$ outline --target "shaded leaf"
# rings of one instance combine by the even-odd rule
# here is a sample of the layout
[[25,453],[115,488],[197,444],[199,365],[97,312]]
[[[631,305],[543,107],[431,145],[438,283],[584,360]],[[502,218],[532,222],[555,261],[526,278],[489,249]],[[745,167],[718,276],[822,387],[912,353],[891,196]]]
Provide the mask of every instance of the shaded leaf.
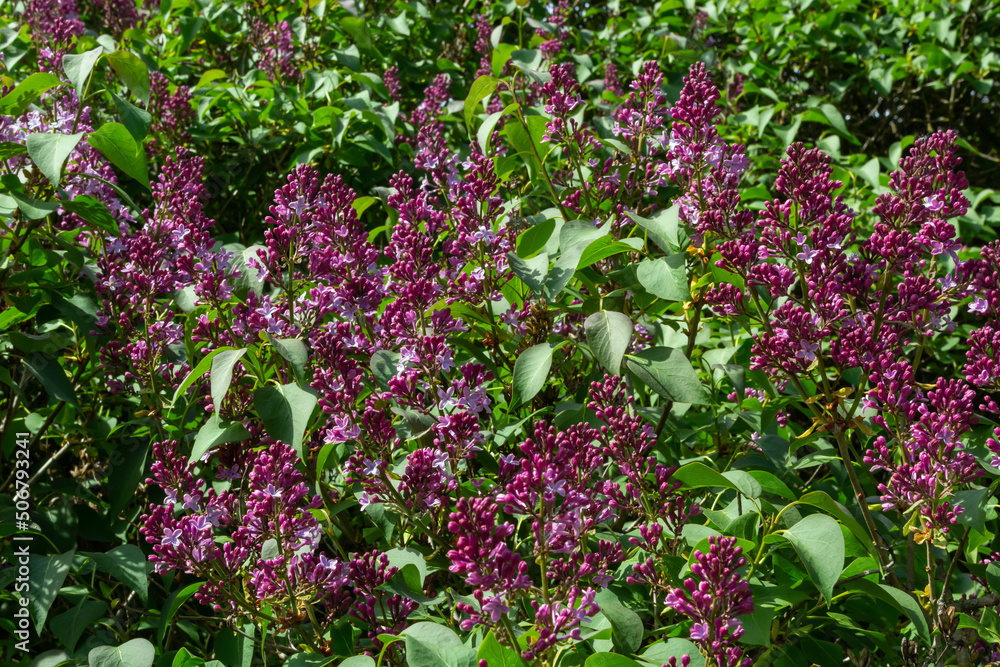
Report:
[[112,122],[104,124],[96,131],[87,136],[88,143],[102,153],[111,163],[142,184],[148,189],[150,187],[145,155],[140,145],[136,143],[132,135],[124,125]]
[[291,446],[302,456],[302,444],[307,425],[317,402],[317,396],[313,390],[304,390],[294,383],[284,385],[261,387],[254,392],[254,404],[269,435]]
[[633,322],[628,316],[618,312],[601,310],[589,316],[584,323],[584,327],[588,343],[603,367],[610,373],[614,375],[619,375],[622,358],[631,340],[633,332]]
[[148,107],[150,99],[150,80],[148,69],[143,61],[135,55],[127,51],[119,50],[105,56],[112,67],[131,93]]
[[48,394],[56,400],[66,402],[75,407],[79,407],[72,383],[56,357],[43,353],[35,353],[23,359],[24,366],[39,379]]
[[124,544],[113,548],[105,553],[93,552],[82,552],[80,554],[93,560],[99,570],[107,573],[136,592],[144,604],[148,599],[148,559],[138,546],[130,544]]
[[845,543],[843,535],[836,520],[824,514],[813,514],[804,518],[782,534],[793,546],[805,565],[813,582],[828,602],[833,598],[833,588],[843,571],[845,556]]
[[30,592],[28,603],[28,609],[34,621],[36,632],[40,635],[45,625],[49,610],[64,582],[74,558],[75,552],[71,550],[60,555],[48,556],[42,556],[30,555],[28,581]]
[[681,350],[665,347],[656,347],[640,351],[633,355],[625,355],[627,369],[635,375],[660,396],[680,403],[705,404],[709,403],[709,398],[690,362]]
[[50,628],[62,645],[71,651],[75,650],[77,643],[84,632],[106,613],[108,608],[106,602],[100,601],[83,599],[75,607],[51,619]]
[[529,348],[520,354],[514,365],[512,382],[515,401],[523,404],[531,400],[543,387],[547,378],[552,362],[554,346],[548,343],[542,343]]

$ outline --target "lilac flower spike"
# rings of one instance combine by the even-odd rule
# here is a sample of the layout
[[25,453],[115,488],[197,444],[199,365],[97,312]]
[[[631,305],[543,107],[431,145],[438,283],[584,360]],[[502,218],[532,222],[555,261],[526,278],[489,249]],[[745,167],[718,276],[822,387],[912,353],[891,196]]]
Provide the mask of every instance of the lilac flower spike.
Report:
[[679,613],[689,617],[695,621],[690,632],[691,638],[717,667],[751,667],[751,659],[743,657],[743,649],[735,644],[745,630],[737,617],[754,612],[754,606],[748,584],[737,570],[747,563],[735,538],[712,536],[708,539],[710,546],[707,554],[695,550],[691,571],[696,576],[684,580],[683,587],[674,589],[665,599],[665,603]]

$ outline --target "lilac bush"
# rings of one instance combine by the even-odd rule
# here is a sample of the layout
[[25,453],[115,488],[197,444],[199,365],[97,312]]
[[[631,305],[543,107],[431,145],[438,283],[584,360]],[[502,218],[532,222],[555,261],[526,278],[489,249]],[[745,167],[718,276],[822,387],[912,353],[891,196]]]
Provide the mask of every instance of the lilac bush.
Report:
[[[32,2],[25,5],[32,75],[5,82],[0,103],[5,310],[2,348],[22,364],[0,379],[18,396],[5,406],[32,434],[65,428],[64,445],[35,476],[51,486],[55,461],[88,434],[72,481],[85,491],[73,508],[85,549],[58,533],[33,567],[62,573],[35,628],[49,626],[68,662],[99,664],[108,649],[138,664],[439,665],[610,665],[987,664],[999,651],[994,481],[1000,473],[1000,242],[962,235],[979,201],[958,128],[933,131],[864,162],[841,152],[847,122],[820,105],[765,138],[762,83],[725,61],[712,11],[686,11],[686,37],[656,32],[656,51],[634,50],[649,12],[612,42],[590,24],[603,10],[570,4],[470,7],[455,23],[432,7],[285,6]],[[53,527],[61,515],[54,492],[32,525]],[[825,122],[832,134],[796,141],[802,122]],[[90,535],[123,541],[114,551],[94,552]],[[111,470],[94,473],[92,459],[112,453]],[[52,405],[36,405],[24,390],[31,382]],[[48,300],[32,307],[28,287]]]

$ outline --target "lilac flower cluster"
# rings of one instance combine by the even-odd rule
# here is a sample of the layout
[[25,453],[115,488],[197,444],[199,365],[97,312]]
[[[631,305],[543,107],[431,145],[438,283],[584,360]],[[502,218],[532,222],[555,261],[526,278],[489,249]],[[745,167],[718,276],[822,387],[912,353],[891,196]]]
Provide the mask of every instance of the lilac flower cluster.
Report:
[[741,145],[727,145],[719,136],[716,127],[720,114],[718,103],[719,93],[703,63],[696,63],[685,79],[679,102],[671,109],[672,122],[666,158],[668,162],[670,178],[681,187],[683,193],[679,199],[681,219],[701,235],[711,232],[718,235],[729,236],[742,231],[750,222],[751,214],[747,211],[737,211],[740,198],[736,186],[750,164]]
[[97,326],[114,336],[101,352],[101,359],[110,376],[109,387],[114,391],[131,391],[137,382],[142,386],[171,387],[179,383],[188,365],[171,359],[171,347],[182,341],[183,329],[179,315],[163,304],[162,300],[180,290],[191,289],[194,299],[218,305],[232,297],[233,254],[218,247],[209,234],[214,222],[206,217],[202,208],[206,193],[202,183],[203,159],[182,154],[177,160],[168,157],[153,190],[154,208],[143,213],[144,223],[137,230],[124,221],[120,224],[118,236],[104,240],[97,263],[100,273],[94,286],[102,300]]
[[101,16],[102,22],[102,29],[107,31],[116,38],[121,39],[126,30],[137,27],[142,18],[136,4],[135,0],[94,0],[93,11]]
[[191,138],[189,130],[195,123],[196,114],[194,109],[192,96],[187,86],[175,86],[173,91],[170,90],[171,83],[162,73],[154,71],[150,73],[150,102],[148,110],[153,119],[151,130],[153,136],[145,143],[151,153],[158,153],[165,139],[168,146],[173,146],[187,144]]
[[62,55],[66,53],[75,38],[84,34],[85,27],[79,17],[76,0],[28,0],[24,7],[24,18],[31,29],[32,34],[39,44],[45,44],[40,49],[40,65],[43,70],[60,71]]
[[[961,439],[976,422],[973,391],[965,381],[941,381],[927,394],[916,380],[916,369],[904,351],[914,341],[918,347],[937,332],[953,329],[949,311],[968,295],[976,295],[970,310],[991,308],[980,293],[989,294],[989,259],[957,265],[955,272],[938,277],[936,257],[957,261],[953,227],[946,221],[967,211],[968,203],[961,191],[968,186],[954,151],[955,133],[941,132],[918,140],[889,179],[889,192],[879,196],[872,211],[876,219],[870,237],[859,238],[856,213],[845,206],[827,156],[793,143],[781,165],[775,188],[784,198],[769,203],[754,222],[744,210],[735,215],[741,224],[709,227],[721,240],[719,266],[741,276],[744,289],[723,282],[711,290],[707,296],[718,312],[745,318],[761,329],[754,337],[751,367],[764,370],[782,386],[803,377],[811,378],[835,400],[829,387],[831,369],[861,367],[871,387],[862,404],[875,412],[872,421],[887,433],[877,437],[863,459],[875,469],[890,471],[890,481],[879,485],[885,510],[916,511],[922,520],[913,528],[927,536],[946,532],[961,509],[946,498],[982,473]],[[993,329],[988,326],[972,335],[969,346],[986,351],[985,362],[976,354],[966,373],[974,380],[990,384],[989,342]],[[853,410],[816,417],[826,428],[853,429]]]
[[295,60],[296,56],[293,37],[290,26],[287,21],[270,24],[258,19],[252,25],[248,39],[250,43],[258,53],[259,58],[258,67],[266,73],[270,79],[291,84],[297,84],[302,77],[302,73]]
[[536,30],[536,34],[546,39],[539,46],[539,50],[548,58],[553,59],[562,52],[565,40],[569,39],[570,33],[566,26],[572,11],[572,6],[569,0],[559,0],[549,17],[548,26]]
[[[276,441],[249,455],[247,462],[249,469],[245,479],[238,473],[230,479],[229,489],[217,492],[195,473],[198,462],[189,462],[180,454],[175,440],[154,444],[154,461],[148,483],[159,487],[167,494],[164,503],[151,505],[148,514],[143,517],[140,531],[153,546],[152,562],[158,572],[181,571],[207,579],[195,594],[199,601],[220,611],[256,608],[262,603],[290,605],[286,613],[298,616],[307,603],[337,617],[350,605],[351,565],[314,553],[321,536],[320,526],[309,510],[320,507],[320,497],[310,495],[302,475],[294,466],[297,456],[293,448]],[[216,540],[221,534],[229,537],[224,541]]]
[[736,538],[711,536],[709,540],[709,553],[695,552],[690,568],[695,577],[685,579],[681,588],[676,588],[665,598],[665,603],[679,613],[695,621],[690,630],[690,637],[703,650],[714,667],[750,667],[752,660],[743,656],[743,648],[735,644],[745,631],[737,617],[754,612],[754,606],[748,584],[737,570],[748,562],[742,555],[742,548],[736,545]]

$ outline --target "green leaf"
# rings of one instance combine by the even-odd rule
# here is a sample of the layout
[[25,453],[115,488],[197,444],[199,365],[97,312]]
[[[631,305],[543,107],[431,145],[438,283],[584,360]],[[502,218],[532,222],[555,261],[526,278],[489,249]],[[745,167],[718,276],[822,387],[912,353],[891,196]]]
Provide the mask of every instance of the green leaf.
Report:
[[95,563],[99,570],[107,573],[136,592],[143,603],[147,603],[149,578],[148,571],[148,558],[137,546],[130,544],[124,544],[113,548],[105,553],[93,552],[81,552],[81,555],[89,558]]
[[477,140],[484,155],[491,155],[488,149],[490,138],[499,120],[505,115],[513,112],[521,106],[516,102],[510,104],[502,110],[489,115],[477,131]]
[[350,16],[340,20],[340,25],[348,34],[359,48],[364,49],[368,49],[372,48],[372,36],[364,20],[360,17]]
[[68,78],[81,99],[85,96],[87,83],[93,69],[100,57],[105,53],[102,45],[81,54],[68,54],[62,57],[62,66]]
[[596,653],[586,658],[585,667],[642,667],[641,664],[626,656],[615,653]]
[[488,667],[522,667],[521,659],[519,653],[515,650],[501,644],[497,639],[493,630],[490,630],[480,645],[476,656],[477,660],[486,660]]
[[384,349],[374,352],[371,358],[370,366],[376,381],[383,390],[388,389],[388,382],[397,375],[399,353]]
[[72,383],[57,359],[50,355],[42,353],[35,353],[23,359],[23,364],[32,374],[36,376],[51,397],[58,401],[62,401],[79,408]]
[[119,236],[119,228],[113,216],[104,203],[88,195],[79,195],[70,201],[60,200],[60,204],[65,211],[75,214],[82,219],[115,236]]
[[597,227],[586,221],[570,221],[564,224],[560,232],[560,254],[550,271],[546,282],[545,297],[550,301],[554,301],[570,281],[578,268],[582,255],[591,243],[607,234],[607,229]]
[[469,93],[464,103],[464,117],[467,128],[471,135],[471,125],[472,117],[481,101],[496,90],[500,80],[491,75],[482,75],[473,82]]
[[0,313],[0,332],[6,331],[22,321],[29,319],[30,315],[23,312],[15,307],[11,306],[1,312]]
[[631,340],[633,332],[633,322],[628,316],[618,312],[601,310],[589,316],[584,323],[584,327],[588,343],[597,358],[605,369],[613,375],[619,375],[622,358]]
[[302,444],[307,425],[317,402],[317,396],[313,390],[304,390],[294,383],[285,385],[261,387],[254,392],[254,404],[269,435],[293,447],[302,459]]
[[1000,591],[1000,564],[991,562],[987,565],[986,574],[986,578],[991,591]]
[[771,626],[776,613],[774,607],[767,607],[758,605],[752,613],[739,617],[744,627],[744,634],[740,639],[740,643],[771,647]]
[[88,663],[90,667],[151,667],[156,657],[155,647],[146,639],[138,638],[129,641],[117,647],[105,646],[94,648],[88,653]]
[[102,153],[111,163],[142,184],[148,189],[150,185],[144,151],[124,125],[112,122],[104,124],[96,131],[87,136],[88,143]]
[[639,657],[644,664],[651,665],[658,667],[669,662],[670,657],[674,657],[679,665],[683,656],[688,655],[691,661],[690,667],[705,667],[705,660],[696,645],[685,639],[675,637],[663,642],[658,642],[647,647]]
[[199,430],[194,442],[189,459],[192,463],[200,461],[205,454],[221,444],[242,441],[250,437],[250,433],[239,423],[220,422],[218,413],[210,416],[206,422]]
[[[242,630],[244,634],[238,634],[230,629],[222,629],[215,635],[214,652],[217,658],[230,667],[252,667],[255,643],[253,639],[254,633],[254,625],[250,623],[244,625]],[[243,636],[246,634],[251,637]]]
[[709,398],[689,361],[681,350],[665,347],[656,347],[640,351],[633,355],[626,355],[626,368],[659,395],[675,402],[695,404],[709,404]]
[[205,664],[205,660],[192,654],[187,648],[183,647],[177,651],[171,664],[171,667],[201,667]]
[[[723,474],[699,462],[692,462],[681,467],[672,474],[672,479],[679,481],[689,488],[724,488],[733,490],[743,493],[749,497],[758,497],[761,489],[757,483],[755,496],[749,496],[734,480],[729,477],[729,473]],[[754,492],[753,487],[748,487],[747,491]]]
[[338,664],[338,667],[376,667],[376,662],[370,657],[366,655],[357,655],[346,659]]
[[504,130],[515,149],[525,162],[533,179],[537,173],[538,163],[535,155],[536,151],[539,156],[544,156],[545,151],[540,149],[541,139],[545,132],[547,120],[544,116],[531,115],[524,118],[524,122],[527,126],[526,130],[519,118],[514,118],[505,124]]
[[547,254],[543,252],[530,259],[523,259],[512,252],[508,252],[508,259],[512,272],[537,294],[541,295],[544,288],[549,266],[549,259]]
[[612,637],[616,648],[624,653],[635,653],[642,644],[644,629],[641,618],[633,611],[621,605],[613,603],[600,603],[600,610],[611,623],[612,627]]
[[6,160],[27,153],[26,147],[22,144],[17,142],[4,141],[0,143],[0,160]]
[[83,133],[69,135],[57,134],[36,133],[28,135],[25,142],[28,154],[42,173],[52,183],[53,187],[57,187],[61,178],[62,168],[70,154],[74,151],[81,138],[83,137]]
[[236,363],[246,352],[247,348],[223,351],[212,359],[210,381],[211,393],[215,414],[219,414],[222,402],[231,385],[234,367]]
[[844,507],[834,500],[825,491],[814,491],[803,495],[797,502],[801,504],[806,504],[820,509],[832,516],[847,527],[858,540],[868,551],[871,556],[877,559],[878,555],[871,537],[867,531]]
[[410,548],[395,548],[386,551],[385,553],[389,560],[389,565],[397,568],[401,571],[406,568],[403,578],[410,590],[418,593],[424,591],[423,582],[428,573],[428,568],[424,556],[417,550]]
[[685,256],[682,252],[664,257],[655,259],[646,259],[639,263],[636,272],[637,279],[646,291],[662,299],[673,302],[682,302],[690,300],[690,295],[685,264]]
[[106,602],[93,600],[81,599],[80,603],[71,609],[51,619],[50,628],[62,645],[71,651],[75,650],[77,643],[85,630],[106,614],[108,608]]
[[845,543],[843,535],[836,520],[824,514],[813,514],[804,518],[782,534],[793,546],[805,565],[813,582],[828,602],[832,599],[834,586],[844,568],[845,552]]
[[146,111],[134,105],[112,92],[112,96],[115,102],[122,123],[134,138],[136,142],[141,142],[147,135],[151,126],[152,120],[152,116]]
[[44,652],[35,657],[31,662],[29,667],[64,667],[68,664],[74,665],[79,663],[74,662],[70,655],[63,650],[59,649],[53,649]]
[[337,658],[311,653],[297,653],[283,663],[284,667],[320,667],[331,664]]
[[529,258],[545,248],[554,231],[556,222],[554,218],[549,218],[538,223],[530,227],[520,234],[517,240],[516,247],[518,256],[524,258]]
[[522,352],[515,362],[512,379],[514,400],[515,404],[522,404],[531,400],[541,389],[544,385],[551,367],[555,347],[547,342],[533,346]]
[[474,650],[464,646],[456,633],[445,625],[431,622],[419,622],[404,630],[407,666],[412,667],[476,667],[476,655]]
[[[261,261],[261,256],[266,256],[267,250],[265,246],[258,244],[254,244],[244,249],[241,253],[237,253],[237,256],[243,255],[237,260],[235,260],[236,267],[240,274],[237,280],[236,286],[241,294],[247,294],[251,291],[260,296],[263,291],[263,280],[257,269],[249,265],[247,261]],[[241,291],[246,289],[246,293]]]
[[174,591],[168,598],[164,606],[164,611],[161,613],[159,625],[157,629],[157,643],[162,646],[166,632],[171,623],[173,618],[177,613],[180,608],[205,582],[196,582],[189,585],[183,589]]
[[308,360],[308,349],[306,345],[302,340],[289,338],[279,339],[274,338],[268,334],[268,338],[275,349],[292,367],[299,382],[304,382],[304,370]]
[[108,517],[117,517],[118,513],[134,500],[135,492],[144,477],[145,464],[148,451],[148,442],[132,438],[129,451],[122,455],[121,451],[122,447],[112,454],[112,461],[113,467],[107,481],[107,491],[110,503]]
[[357,197],[352,204],[352,209],[353,207],[359,217],[372,205],[378,201],[374,196]]
[[631,238],[620,241],[616,240],[608,234],[593,241],[584,249],[577,266],[577,270],[582,269],[609,257],[626,252],[641,250],[642,244],[641,239]]
[[747,497],[753,499],[759,498],[762,492],[762,488],[759,482],[748,472],[741,470],[730,470],[723,473],[723,476],[734,484],[741,493]]
[[106,56],[112,67],[133,95],[148,106],[150,97],[150,80],[148,70],[144,62],[134,54],[123,50],[118,50]]
[[869,80],[872,85],[882,97],[887,97],[891,94],[893,83],[893,78],[891,68],[873,67],[869,73]]
[[40,95],[47,90],[65,84],[56,76],[49,73],[36,72],[30,75],[0,100],[0,113],[17,116],[21,115],[28,106]]
[[28,597],[28,607],[35,624],[36,632],[40,635],[44,627],[50,609],[64,582],[74,558],[75,552],[71,550],[60,555],[52,556],[29,556],[29,567],[28,582],[30,593]]
[[754,470],[747,471],[750,476],[754,478],[761,487],[762,491],[774,494],[790,501],[796,501],[795,495],[787,485],[771,473],[765,471]]
[[500,76],[507,62],[510,60],[513,53],[518,50],[516,45],[505,43],[499,43],[492,53],[491,62],[491,70],[495,76]]
[[385,17],[386,24],[394,31],[403,36],[410,36],[411,33],[405,10],[396,17]]
[[49,202],[44,202],[29,198],[16,191],[10,191],[9,194],[16,204],[18,209],[22,212],[27,219],[32,220],[41,219],[58,210],[60,204]]
[[175,405],[180,397],[190,386],[207,372],[211,368],[216,356],[225,352],[234,350],[235,348],[225,346],[212,351],[201,360],[189,373],[175,392],[171,402],[171,406]]
[[872,158],[862,166],[853,168],[852,171],[861,177],[869,185],[877,190],[879,186],[879,178],[880,166],[877,158]]
[[916,600],[906,593],[890,586],[875,583],[862,578],[846,584],[849,589],[863,592],[874,598],[886,602],[906,615],[914,625],[920,638],[926,644],[930,644],[930,630],[925,613]]
[[663,250],[670,253],[680,250],[678,233],[679,221],[679,205],[675,204],[660,211],[651,218],[643,218],[632,213],[628,214],[631,219],[651,234],[654,242]]
[[992,498],[992,492],[986,488],[980,489],[967,489],[954,492],[953,506],[959,506],[964,510],[958,515],[957,522],[971,527],[982,535],[986,533],[987,510]]

